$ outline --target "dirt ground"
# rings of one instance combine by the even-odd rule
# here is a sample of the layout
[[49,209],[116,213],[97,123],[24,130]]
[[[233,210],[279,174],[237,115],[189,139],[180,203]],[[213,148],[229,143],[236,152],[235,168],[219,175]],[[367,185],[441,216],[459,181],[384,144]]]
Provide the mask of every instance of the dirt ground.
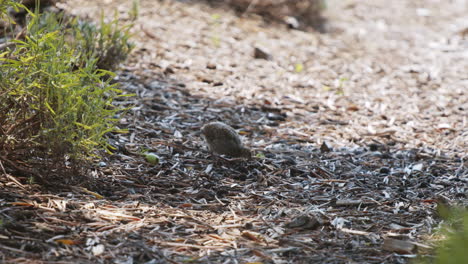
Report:
[[[4,228],[0,230],[0,257],[6,263],[407,263],[418,254],[427,252],[431,233],[440,221],[434,211],[436,201],[467,204],[468,167],[468,2],[463,0],[328,1],[326,33],[310,32],[288,29],[285,25],[266,23],[259,17],[251,14],[240,15],[227,8],[209,6],[202,1],[163,1],[141,0],[139,17],[134,28],[136,49],[117,78],[125,91],[137,95],[118,103],[132,107],[128,114],[120,117],[120,126],[129,130],[129,134],[113,135],[111,139],[118,151],[87,170],[90,181],[78,183],[79,176],[67,175],[59,180],[74,187],[47,188],[14,182],[7,178],[1,180],[5,187],[0,194],[0,211],[4,220]],[[257,154],[253,160],[233,160],[213,159],[206,150],[199,131],[203,124],[213,120],[229,123],[244,137],[244,143]],[[102,9],[111,18],[116,11],[124,21],[132,1],[92,1],[72,0],[62,6],[71,13],[97,20]],[[145,151],[155,152],[160,158],[159,165],[148,164],[140,154]],[[271,59],[254,59],[255,47],[269,52]],[[406,242],[403,248],[391,243],[395,240]]]

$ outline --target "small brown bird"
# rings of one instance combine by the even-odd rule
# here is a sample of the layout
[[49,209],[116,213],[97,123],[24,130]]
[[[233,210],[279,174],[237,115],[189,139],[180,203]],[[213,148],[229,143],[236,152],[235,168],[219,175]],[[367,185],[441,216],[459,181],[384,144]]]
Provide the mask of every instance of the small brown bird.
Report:
[[211,152],[215,153],[220,154],[228,155],[232,157],[236,157],[251,158],[251,152],[249,149],[244,147],[239,136],[235,130],[230,126],[220,122],[212,122],[203,126],[201,130],[202,134],[206,141]]

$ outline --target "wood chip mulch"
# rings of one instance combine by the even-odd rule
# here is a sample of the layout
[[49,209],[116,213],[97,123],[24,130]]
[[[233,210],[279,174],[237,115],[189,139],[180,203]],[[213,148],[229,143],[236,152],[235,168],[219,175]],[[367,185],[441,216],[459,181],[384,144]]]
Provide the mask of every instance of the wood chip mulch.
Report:
[[[452,53],[441,57],[439,66],[451,70],[443,79],[431,74],[429,65],[423,65],[430,55],[421,51],[412,58],[404,58],[414,47],[383,53],[377,46],[367,46],[369,38],[357,28],[362,26],[370,32],[377,30],[358,14],[392,18],[391,8],[403,5],[405,1],[374,1],[364,4],[347,5],[335,27],[340,27],[346,18],[356,26],[322,36],[264,26],[264,35],[256,33],[261,24],[257,18],[237,17],[234,12],[210,9],[208,5],[183,3],[176,1],[141,1],[143,10],[137,38],[140,43],[130,63],[122,70],[117,79],[126,93],[133,93],[134,97],[125,97],[116,103],[130,109],[119,117],[119,127],[128,129],[128,133],[110,135],[110,142],[116,149],[113,155],[107,156],[82,170],[82,174],[52,172],[54,181],[47,186],[32,184],[27,176],[9,174],[0,170],[0,262],[7,263],[406,263],[432,245],[426,240],[440,221],[435,211],[436,203],[466,204],[468,175],[466,137],[467,94],[461,85],[466,82],[455,67],[468,66],[465,61],[453,60]],[[254,153],[252,160],[221,158],[210,155],[200,136],[200,128],[208,121],[222,121],[234,127]],[[230,26],[226,30],[216,29],[224,40],[237,42],[235,54],[225,42],[213,53],[220,60],[206,57],[205,47],[196,47],[200,36],[214,30],[208,26],[212,18],[207,10],[221,12]],[[278,31],[298,47],[287,52],[281,39],[264,50],[272,54],[271,60],[253,59],[254,37],[275,38]],[[316,58],[323,66],[313,66],[313,60],[300,64],[281,60],[296,52],[315,52],[307,39],[325,48]],[[414,46],[422,45],[421,34],[411,35],[422,27],[434,35],[436,25],[416,19],[407,21]],[[192,19],[192,26],[200,31],[180,39],[172,33],[177,26],[181,33],[189,26],[186,17]],[[159,164],[152,164],[144,159],[147,151],[159,156]],[[107,1],[104,5],[125,6],[125,1]],[[394,35],[400,25],[396,25],[385,34]],[[451,3],[444,12],[457,12]],[[400,16],[416,9],[409,5]],[[85,13],[96,6],[80,6]],[[399,43],[406,43],[408,35],[402,35]],[[394,44],[382,41],[383,47],[388,48]],[[155,3],[163,3],[157,8],[148,8]],[[461,52],[454,45],[451,52]],[[243,35],[236,35],[237,30],[243,30]],[[339,79],[345,72],[349,78]]]

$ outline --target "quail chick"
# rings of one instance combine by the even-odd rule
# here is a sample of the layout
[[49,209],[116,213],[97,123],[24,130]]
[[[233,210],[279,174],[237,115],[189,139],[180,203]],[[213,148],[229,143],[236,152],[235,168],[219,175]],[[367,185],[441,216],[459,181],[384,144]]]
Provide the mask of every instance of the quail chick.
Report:
[[243,146],[240,138],[235,130],[230,126],[220,122],[212,122],[207,124],[202,127],[201,132],[207,143],[209,147],[210,151],[215,153],[220,154],[228,155],[232,157],[236,157],[251,158],[251,151]]

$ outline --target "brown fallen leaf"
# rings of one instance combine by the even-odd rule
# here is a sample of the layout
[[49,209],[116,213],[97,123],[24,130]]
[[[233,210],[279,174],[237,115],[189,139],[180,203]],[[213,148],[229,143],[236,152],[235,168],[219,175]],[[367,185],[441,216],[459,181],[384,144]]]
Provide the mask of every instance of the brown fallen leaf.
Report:
[[263,242],[265,240],[260,234],[252,233],[254,232],[245,231],[243,232],[242,232],[241,236],[247,239],[258,242]]
[[54,241],[57,243],[58,243],[66,245],[77,245],[82,243],[81,241],[68,239],[58,239]]

